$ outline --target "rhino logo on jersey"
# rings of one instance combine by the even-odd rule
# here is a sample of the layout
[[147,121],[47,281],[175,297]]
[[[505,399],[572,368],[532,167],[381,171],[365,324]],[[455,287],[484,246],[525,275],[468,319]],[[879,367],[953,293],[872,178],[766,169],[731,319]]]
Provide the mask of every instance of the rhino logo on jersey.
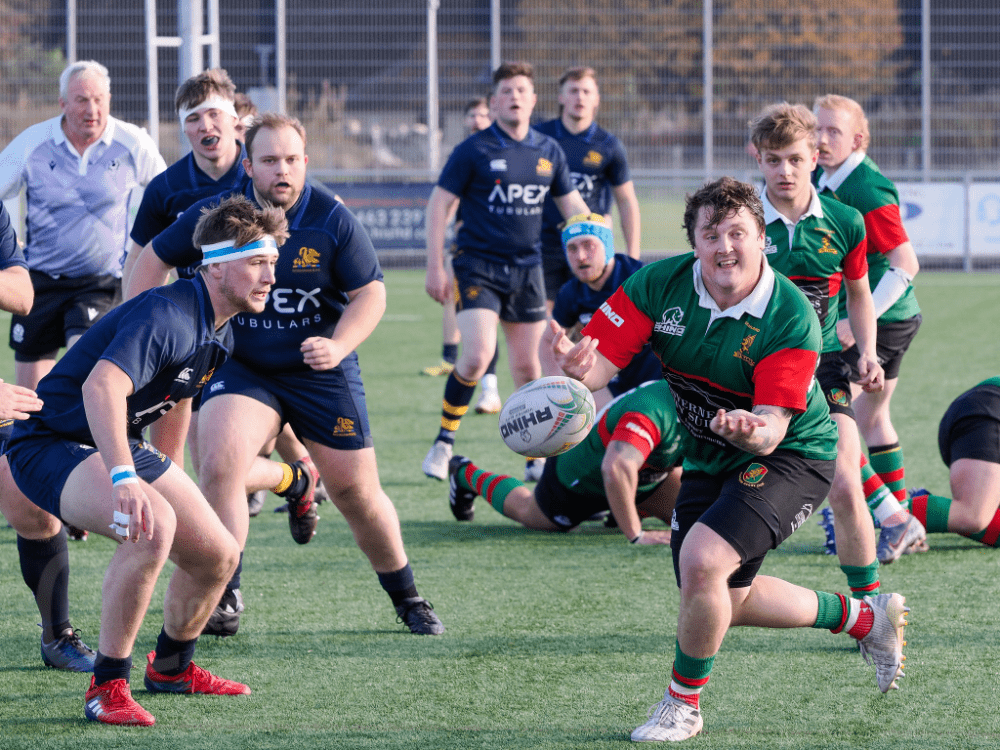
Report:
[[654,324],[654,331],[668,335],[681,336],[685,333],[686,326],[681,325],[684,313],[680,307],[672,307],[662,313],[661,322]]

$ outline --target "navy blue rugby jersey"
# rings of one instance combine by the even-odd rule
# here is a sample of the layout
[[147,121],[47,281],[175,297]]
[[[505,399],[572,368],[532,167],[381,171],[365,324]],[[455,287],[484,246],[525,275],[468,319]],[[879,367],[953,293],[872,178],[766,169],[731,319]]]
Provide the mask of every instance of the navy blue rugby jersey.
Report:
[[214,180],[197,166],[193,153],[188,153],[154,178],[146,188],[130,234],[132,240],[142,248],[178,218],[189,207],[200,200],[239,188],[246,176],[242,160],[247,157],[245,149],[241,143],[239,158],[227,173],[218,180]]
[[[309,371],[300,349],[301,341],[314,336],[331,337],[349,299],[346,293],[382,279],[382,273],[373,245],[362,224],[344,205],[322,190],[314,189],[307,183],[297,203],[287,213],[290,237],[280,249],[275,273],[276,277],[264,311],[258,314],[239,314],[232,319],[235,342],[233,357],[253,370],[264,373]],[[173,224],[152,241],[153,250],[163,262],[174,267],[190,265],[201,261],[201,252],[192,245],[193,232],[203,206],[219,202],[224,196],[218,196],[195,203]],[[256,205],[252,183],[248,181],[241,192]]]
[[[604,215],[610,213],[613,200],[612,188],[619,186],[631,180],[625,149],[617,137],[593,123],[585,130],[575,135],[566,130],[560,118],[535,125],[536,130],[555,139],[564,151],[574,184],[591,211]],[[561,250],[561,236],[558,227],[563,218],[553,200],[547,199],[544,206],[542,238],[543,248]]]
[[[23,252],[19,246],[10,216],[5,206],[0,201],[0,271],[17,265],[27,269],[27,264]],[[0,420],[0,446],[10,438],[14,420]]]
[[203,279],[197,277],[146,291],[110,311],[88,330],[41,381],[36,390],[45,406],[28,420],[14,424],[13,440],[32,434],[55,434],[92,446],[94,441],[86,415],[81,389],[97,362],[103,359],[112,362],[131,378],[135,392],[127,399],[128,435],[138,440],[144,428],[162,416],[181,400],[195,395],[208,381],[215,369],[224,362],[232,348],[232,334],[229,322],[215,330],[215,313]]
[[554,140],[532,129],[522,142],[513,140],[494,122],[490,127],[469,137],[454,149],[439,178],[438,185],[460,198],[463,223],[457,238],[457,251],[496,262],[526,266],[540,263],[542,216],[546,195],[563,196],[575,190],[563,151]]
[[610,276],[600,290],[596,291],[575,277],[563,284],[558,293],[553,307],[552,316],[560,326],[567,329],[578,323],[585,325],[589,322],[591,317],[600,307],[618,288],[621,284],[643,265],[642,261],[618,252],[615,256],[615,265]]
[[[198,167],[191,151],[154,178],[146,188],[130,234],[131,239],[140,247],[144,247],[156,236],[181,216],[186,209],[200,200],[238,189],[246,178],[242,160],[247,157],[245,149],[241,142],[239,157],[229,171],[218,180],[213,179]],[[196,266],[177,270],[181,278],[190,278],[194,275]]]

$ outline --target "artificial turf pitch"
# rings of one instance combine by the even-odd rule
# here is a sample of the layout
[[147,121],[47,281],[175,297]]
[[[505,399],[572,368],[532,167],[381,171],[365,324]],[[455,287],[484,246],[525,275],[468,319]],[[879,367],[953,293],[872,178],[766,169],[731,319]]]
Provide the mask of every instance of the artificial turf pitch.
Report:
[[[396,504],[417,582],[448,628],[441,637],[417,637],[404,629],[337,511],[324,504],[317,536],[303,548],[291,542],[285,516],[272,513],[275,496],[251,525],[241,588],[247,605],[237,637],[200,640],[196,662],[253,688],[251,697],[151,696],[142,688],[141,665],[162,624],[163,576],[135,647],[134,695],[158,720],[152,729],[124,729],[89,723],[82,716],[87,676],[44,669],[38,651],[37,610],[19,575],[14,531],[0,527],[0,748],[407,748],[621,748],[669,683],[678,602],[668,548],[629,546],[619,532],[593,523],[565,536],[523,530],[477,499],[474,523],[457,524],[447,508],[447,485],[422,476],[419,464],[437,429],[444,380],[416,374],[440,355],[440,312],[423,291],[422,272],[393,270],[387,272],[388,313],[360,353],[383,485]],[[997,634],[1000,553],[954,535],[930,535],[931,553],[907,556],[881,570],[884,591],[901,591],[912,607],[902,688],[883,697],[849,637],[818,630],[733,629],[727,636],[702,699],[705,733],[687,744],[700,748],[1000,748],[1000,638]],[[1000,370],[997,318],[1000,275],[923,274],[916,281],[925,323],[906,358],[892,410],[907,458],[907,482],[947,494],[947,475],[936,450],[937,422],[954,395]],[[763,571],[811,588],[845,592],[847,583],[834,558],[823,555],[821,530],[812,519],[766,560]],[[102,578],[113,544],[93,535],[86,543],[71,543],[71,616],[87,642],[96,647]],[[469,413],[458,434],[457,449],[482,465],[519,476],[524,464],[502,445],[494,417]],[[503,356],[499,367],[502,394],[512,391]],[[9,353],[0,364],[3,379],[13,378]]]

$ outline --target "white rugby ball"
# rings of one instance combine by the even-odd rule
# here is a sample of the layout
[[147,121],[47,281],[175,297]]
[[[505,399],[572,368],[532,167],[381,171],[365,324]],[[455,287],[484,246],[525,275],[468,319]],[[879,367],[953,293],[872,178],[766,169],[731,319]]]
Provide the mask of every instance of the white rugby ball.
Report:
[[508,447],[518,454],[532,458],[558,455],[575,446],[586,437],[594,423],[596,410],[594,399],[588,388],[578,381],[565,376],[551,376],[538,379],[521,387],[506,400],[500,413],[499,422],[501,436]]

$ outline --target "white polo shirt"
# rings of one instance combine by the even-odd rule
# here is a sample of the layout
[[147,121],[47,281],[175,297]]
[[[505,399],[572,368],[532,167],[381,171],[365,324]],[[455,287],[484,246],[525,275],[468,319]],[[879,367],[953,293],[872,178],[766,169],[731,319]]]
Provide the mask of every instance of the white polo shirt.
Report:
[[0,153],[0,199],[14,197],[23,189],[26,195],[25,254],[30,269],[56,277],[78,277],[95,274],[120,276],[128,240],[126,227],[135,187],[143,187],[166,166],[153,141],[144,129],[111,117],[100,139],[79,154],[61,130],[62,115],[27,128]]

